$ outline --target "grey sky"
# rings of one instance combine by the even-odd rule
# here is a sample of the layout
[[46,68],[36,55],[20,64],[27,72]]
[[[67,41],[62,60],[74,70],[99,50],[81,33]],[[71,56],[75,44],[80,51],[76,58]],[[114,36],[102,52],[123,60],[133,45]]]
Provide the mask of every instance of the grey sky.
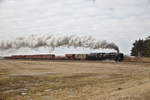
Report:
[[[54,34],[56,33],[65,34],[71,33],[74,34],[91,35],[96,38],[100,40],[106,40],[114,42],[119,46],[121,51],[129,55],[133,42],[137,39],[141,38],[145,38],[150,35],[150,0],[0,0],[0,39],[9,39],[13,37],[19,36],[23,36],[33,34],[38,34],[42,33],[45,34],[49,33]],[[41,48],[42,52],[45,50]]]

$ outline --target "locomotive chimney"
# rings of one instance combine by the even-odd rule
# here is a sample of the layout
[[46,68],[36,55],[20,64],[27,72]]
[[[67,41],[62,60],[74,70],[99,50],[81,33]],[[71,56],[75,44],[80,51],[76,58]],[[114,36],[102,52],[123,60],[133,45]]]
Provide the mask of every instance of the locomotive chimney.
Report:
[[120,52],[119,51],[119,47],[117,50],[117,54],[118,56]]

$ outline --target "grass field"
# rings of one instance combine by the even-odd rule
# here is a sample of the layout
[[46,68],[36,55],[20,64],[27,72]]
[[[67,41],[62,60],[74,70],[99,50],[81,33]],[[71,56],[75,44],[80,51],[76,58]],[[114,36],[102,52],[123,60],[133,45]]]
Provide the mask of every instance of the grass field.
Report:
[[72,62],[66,61],[36,61],[14,60],[0,60],[0,100],[150,100],[150,63],[123,62],[101,62],[95,61],[91,62],[83,61],[70,61]]

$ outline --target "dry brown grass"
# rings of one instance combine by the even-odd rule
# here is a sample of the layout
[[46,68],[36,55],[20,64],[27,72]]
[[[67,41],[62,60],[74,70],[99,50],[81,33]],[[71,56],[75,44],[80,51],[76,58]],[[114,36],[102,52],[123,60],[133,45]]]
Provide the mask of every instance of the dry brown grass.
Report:
[[150,57],[135,57],[125,56],[124,59],[125,62],[139,62],[142,63],[140,62],[146,63],[150,63]]
[[75,61],[71,62],[63,61],[39,61],[7,60],[0,60],[0,100],[150,100],[150,63],[122,62],[102,62],[94,61],[90,62],[84,61]]

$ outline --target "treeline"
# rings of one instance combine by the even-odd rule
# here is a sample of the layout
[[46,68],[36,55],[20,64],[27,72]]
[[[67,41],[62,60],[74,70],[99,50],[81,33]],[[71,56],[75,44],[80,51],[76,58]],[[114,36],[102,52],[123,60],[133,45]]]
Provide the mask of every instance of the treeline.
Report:
[[142,39],[136,40],[133,44],[133,46],[131,52],[131,56],[135,56],[146,57],[150,57],[150,36],[148,37],[144,40]]

